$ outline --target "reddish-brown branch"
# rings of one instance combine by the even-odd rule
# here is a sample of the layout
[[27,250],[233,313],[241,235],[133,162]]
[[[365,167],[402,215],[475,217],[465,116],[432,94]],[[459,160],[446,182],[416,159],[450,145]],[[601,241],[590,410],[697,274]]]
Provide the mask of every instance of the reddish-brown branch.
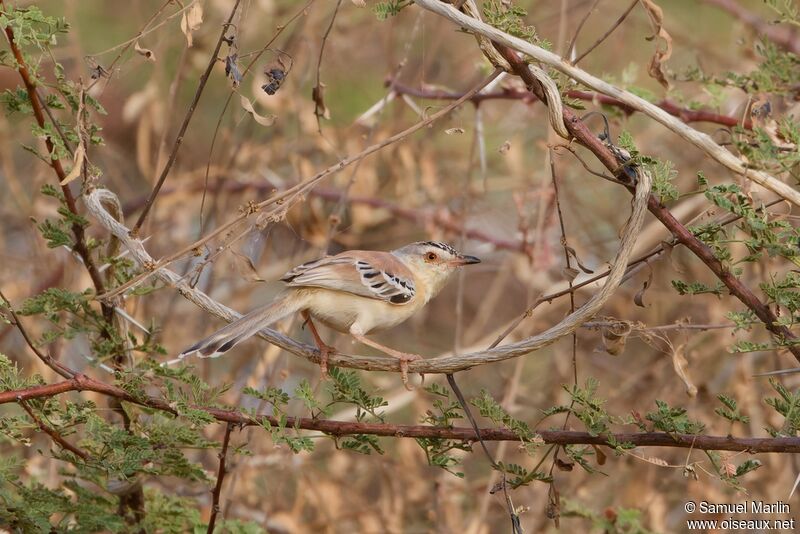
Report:
[[[796,341],[797,337],[787,327],[777,324],[777,316],[753,294],[751,290],[729,271],[725,267],[714,255],[711,249],[696,237],[682,224],[652,195],[648,203],[649,210],[673,235],[679,242],[685,246],[710,268],[736,298],[752,310],[779,341]],[[611,151],[571,110],[564,108],[563,114],[564,122],[571,135],[580,143],[592,152],[607,169],[616,174],[620,165]],[[538,82],[515,51],[502,45],[495,44],[496,48],[510,64],[515,72],[541,100],[545,98]],[[790,345],[786,347],[800,362],[800,345]]]
[[62,436],[56,431],[47,425],[37,416],[26,402],[20,399],[19,403],[41,430],[46,433],[64,449],[68,450],[84,460],[88,459],[89,455],[77,447],[71,444]]
[[[4,31],[10,48],[17,64],[17,70],[24,84],[33,112],[37,125],[44,130],[46,125],[45,114],[42,102],[39,100],[35,81],[16,42],[13,30],[8,24]],[[75,223],[70,227],[75,237],[74,249],[79,255],[87,269],[98,294],[105,292],[103,280],[86,244],[84,230],[81,225]],[[60,159],[54,158],[54,145],[49,136],[44,138],[50,164],[54,171],[60,184],[67,176]],[[75,198],[68,183],[60,187],[68,209],[74,214],[78,214]],[[113,309],[104,305],[103,312],[105,319],[109,322],[113,315]],[[5,10],[4,0],[0,0],[0,9]]]
[[226,426],[221,450],[218,456],[219,460],[219,465],[216,483],[212,493],[212,505],[210,518],[208,527],[207,534],[213,534],[217,516],[220,510],[219,505],[223,481],[226,474],[226,460],[231,434],[234,424],[229,421]]
[[[730,127],[740,125],[749,130],[752,126],[750,119],[743,121],[735,117],[719,114],[705,110],[692,110],[678,105],[665,99],[654,104],[686,123],[699,122],[705,122],[718,124]],[[609,96],[580,90],[570,90],[565,94],[570,98],[618,108],[627,115],[633,114],[635,110],[619,100]],[[500,90],[488,93],[480,93],[473,96],[470,101],[477,103],[487,100],[521,100],[525,102],[535,102],[539,100],[537,96],[530,92],[509,88],[505,88]],[[418,89],[400,84],[396,82],[392,87],[397,94],[435,100],[455,100],[463,96],[457,93],[439,90]],[[392,82],[386,81],[387,86]]]
[[[753,453],[800,453],[800,437],[772,438],[742,438],[730,436],[718,436],[660,433],[662,432],[616,433],[612,435],[592,435],[586,432],[541,430],[537,432],[546,443],[562,445],[571,444],[583,444],[606,445],[610,442],[629,443],[635,446],[649,446],[691,448],[701,450],[718,450],[745,451]],[[403,425],[383,423],[365,423],[306,418],[286,417],[286,427],[320,432],[335,436],[362,434],[400,438],[434,438],[473,441],[477,440],[474,429],[466,427],[436,427],[425,425]],[[119,387],[99,381],[83,375],[77,375],[72,379],[57,383],[12,391],[0,392],[0,404],[26,399],[49,397],[70,391],[91,391],[136,404],[177,415],[175,411],[165,400],[149,397],[135,397]],[[219,421],[246,426],[259,426],[266,421],[275,426],[279,423],[278,419],[270,415],[248,415],[232,410],[191,406],[191,408],[205,411]],[[480,428],[480,436],[486,441],[519,441],[519,437],[509,430],[501,428]]]

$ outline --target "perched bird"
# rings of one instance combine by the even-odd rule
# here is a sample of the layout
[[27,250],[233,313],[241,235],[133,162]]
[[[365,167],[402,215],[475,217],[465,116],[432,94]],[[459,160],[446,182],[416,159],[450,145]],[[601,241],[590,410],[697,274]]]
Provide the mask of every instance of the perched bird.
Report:
[[398,359],[404,385],[408,386],[408,361],[419,360],[420,356],[391,349],[365,337],[368,333],[393,327],[403,322],[420,309],[441,290],[454,273],[464,265],[481,263],[477,257],[460,254],[446,243],[428,241],[413,243],[389,252],[353,250],[302,264],[289,271],[281,279],[289,286],[270,303],[253,311],[219,330],[181,353],[179,359],[197,352],[200,357],[217,357],[269,325],[293,313],[300,312],[308,324],[321,355],[320,365],[323,375],[327,374],[327,357],[336,350],[322,341],[311,319],[316,320],[340,332],[348,333],[361,342]]

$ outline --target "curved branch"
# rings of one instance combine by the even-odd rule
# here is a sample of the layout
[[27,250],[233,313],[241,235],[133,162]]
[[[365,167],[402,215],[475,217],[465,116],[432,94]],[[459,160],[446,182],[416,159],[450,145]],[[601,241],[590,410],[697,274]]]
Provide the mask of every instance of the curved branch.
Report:
[[[800,437],[760,438],[682,434],[672,434],[660,432],[620,433],[601,435],[593,435],[588,432],[541,430],[536,432],[545,443],[562,445],[573,444],[588,444],[614,446],[609,443],[625,443],[637,446],[652,446],[706,450],[746,451],[753,453],[800,453]],[[431,438],[461,440],[470,442],[478,440],[473,428],[467,427],[437,427],[426,425],[412,425],[356,422],[294,417],[288,416],[284,422],[286,427],[320,432],[334,436],[362,434],[401,438]],[[53,384],[32,387],[23,390],[0,392],[0,404],[14,402],[20,399],[50,397],[69,391],[91,391],[175,415],[179,415],[166,401],[151,397],[135,397],[121,388],[78,374],[72,379]],[[221,422],[246,426],[279,425],[278,418],[267,414],[248,415],[238,411],[190,405],[190,409],[203,411]],[[520,441],[519,436],[504,428],[481,428],[480,433],[481,438],[488,441]]]
[[[650,194],[650,176],[643,172],[636,187],[635,198],[631,216],[624,230],[618,253],[612,263],[612,268],[602,288],[583,306],[554,326],[539,335],[511,344],[475,353],[455,355],[435,359],[414,361],[409,364],[409,373],[451,373],[471,368],[475,366],[517,357],[547,346],[573,331],[599,311],[621,282],[645,215]],[[98,221],[125,245],[140,265],[151,266],[157,264],[143,246],[142,241],[132,236],[128,229],[107,212],[103,204],[117,199],[113,193],[104,189],[95,189],[84,195],[84,201],[88,209]],[[174,287],[185,297],[207,311],[230,322],[242,316],[214,300],[204,293],[190,286],[185,279],[172,271],[162,267],[152,273],[170,287]],[[328,359],[332,365],[370,370],[399,371],[399,361],[392,359],[350,355],[337,352]],[[319,363],[319,352],[310,346],[299,343],[271,329],[264,328],[259,335],[274,344],[294,354],[314,362]]]
[[[729,271],[727,267],[716,257],[711,249],[673,216],[671,212],[652,195],[648,200],[648,209],[673,235],[678,242],[685,246],[696,256],[722,281],[732,294],[756,314],[770,332],[780,341],[793,341],[798,338],[789,328],[779,323],[777,317],[767,305],[761,302],[751,290]],[[569,110],[564,109],[565,120],[573,136],[594,154],[597,158],[608,170],[615,172],[619,165],[611,152],[585,125],[582,121]],[[529,71],[526,65],[512,49],[497,44],[516,74],[522,77],[532,91],[538,91],[536,80]],[[786,347],[800,362],[800,346],[792,344]]]
[[537,61],[549,66],[592,89],[617,99],[660,123],[707,154],[719,163],[736,173],[776,193],[797,206],[800,206],[800,192],[766,172],[747,168],[737,157],[720,146],[708,135],[689,127],[685,124],[657,106],[631,93],[610,84],[569,63],[557,55],[516,37],[503,32],[487,24],[461,13],[450,5],[438,0],[414,0],[418,5],[476,33],[487,37],[498,43],[527,55]]

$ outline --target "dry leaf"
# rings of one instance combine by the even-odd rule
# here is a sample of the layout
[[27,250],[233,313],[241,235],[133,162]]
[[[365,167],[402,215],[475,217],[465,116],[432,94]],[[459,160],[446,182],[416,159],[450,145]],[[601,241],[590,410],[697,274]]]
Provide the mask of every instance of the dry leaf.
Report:
[[312,89],[312,99],[315,104],[315,116],[330,120],[330,111],[327,107],[324,101],[324,94],[325,84],[319,81],[319,84]]
[[503,155],[504,155],[510,150],[511,146],[511,142],[507,140],[499,147],[498,152]]
[[141,55],[150,61],[155,62],[156,60],[154,53],[150,50],[140,46],[137,40],[134,45],[134,49],[137,53]]
[[607,458],[606,454],[597,446],[595,445],[591,445],[594,450],[596,456],[597,462],[597,464],[601,466],[605,465]]
[[627,339],[632,330],[632,327],[630,323],[624,321],[620,321],[613,326],[609,327],[603,329],[603,336],[602,338],[604,350],[609,354],[615,356],[619,355],[624,351]]
[[673,349],[672,358],[673,366],[676,373],[684,383],[686,388],[686,393],[691,397],[695,397],[697,394],[697,388],[691,381],[686,372],[686,367],[688,366],[688,362],[684,355],[685,353],[686,344],[684,343]]
[[651,270],[649,274],[648,279],[644,282],[643,286],[635,295],[633,300],[636,305],[640,307],[645,308],[646,307],[643,301],[644,295],[647,289],[651,286],[653,278],[653,271]]
[[366,7],[366,1],[364,0],[351,0],[352,4],[360,8]]
[[187,47],[193,47],[193,38],[192,34],[201,24],[203,20],[203,9],[199,3],[195,2],[189,9],[185,11],[182,17],[180,26],[182,31],[186,37],[187,41]]
[[575,250],[571,247],[566,245],[562,239],[562,245],[564,245],[567,252],[576,262],[582,271],[587,274],[593,274],[594,271],[586,267],[579,259]]
[[456,128],[450,128],[446,130],[445,129],[445,134],[449,135],[454,134],[462,134],[466,131],[464,129],[459,127],[454,127]]
[[568,279],[571,283],[578,276],[579,272],[577,269],[573,268],[564,268],[563,270],[562,268],[562,273],[566,279]]
[[658,37],[663,40],[664,44],[663,50],[658,44],[656,50],[649,63],[648,68],[648,73],[654,78],[666,89],[670,89],[670,84],[665,75],[663,63],[671,57],[672,51],[672,37],[663,29],[663,10],[652,0],[642,0],[641,3],[647,12],[654,27],[655,32],[653,36],[647,38],[647,40],[652,40]]
[[555,463],[557,468],[562,471],[572,471],[574,467],[574,462],[566,462],[559,458],[557,458]]
[[241,95],[241,105],[245,111],[247,111],[254,119],[257,122],[263,126],[270,126],[275,123],[276,115],[263,116],[259,114],[255,111],[253,106],[251,102],[245,97]]
[[81,143],[79,143],[74,155],[73,160],[73,165],[71,170],[68,174],[60,183],[61,186],[65,185],[69,183],[75,179],[80,176],[83,164],[85,153],[84,145]]
[[232,250],[233,254],[237,259],[236,264],[237,269],[242,276],[248,281],[263,282],[265,281],[259,274],[251,258],[241,253]]

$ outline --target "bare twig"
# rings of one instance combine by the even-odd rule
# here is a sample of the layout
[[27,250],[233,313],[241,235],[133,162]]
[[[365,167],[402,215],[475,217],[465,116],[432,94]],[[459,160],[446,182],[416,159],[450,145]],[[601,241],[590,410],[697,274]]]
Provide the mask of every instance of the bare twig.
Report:
[[569,56],[573,54],[575,45],[578,37],[581,31],[585,24],[592,14],[596,8],[600,1],[601,0],[594,0],[591,6],[586,13],[579,23],[566,49],[566,55]]
[[149,212],[175,161],[186,131],[212,71],[219,59],[218,55],[225,38],[226,34],[241,1],[236,0],[227,20],[223,25],[214,50],[205,71],[200,78],[199,83],[174,142],[170,154],[158,180],[144,206],[143,210],[132,229],[134,235],[138,234]]
[[639,0],[633,0],[632,2],[626,10],[604,34],[599,38],[585,51],[572,62],[574,66],[584,58],[596,48],[618,28],[633,9],[639,2]]
[[[680,106],[669,100],[663,99],[654,104],[668,113],[686,123],[699,122],[707,122],[732,127],[739,125],[747,129],[752,129],[752,121],[748,118],[743,121],[739,118],[720,114],[707,110],[694,110]],[[633,114],[636,110],[618,99],[602,94],[578,90],[567,90],[566,95],[571,98],[618,108],[627,115]],[[463,94],[433,89],[418,89],[390,81],[385,83],[393,83],[394,92],[400,95],[406,95],[421,98],[439,100],[457,100]],[[527,102],[537,102],[538,98],[528,91],[509,88],[505,88],[497,91],[477,94],[472,97],[471,102],[479,103],[485,100],[521,100]]]
[[231,433],[235,423],[229,422],[226,425],[221,450],[218,456],[219,460],[219,464],[216,483],[212,493],[212,505],[207,534],[213,534],[217,516],[220,510],[220,497],[224,478],[227,473],[226,468],[226,461]]
[[316,68],[316,84],[313,90],[312,95],[315,105],[315,117],[317,122],[318,132],[322,136],[321,118],[327,118],[327,109],[324,100],[324,85],[321,81],[321,67],[325,46],[334,24],[341,5],[342,0],[337,0],[330,21],[322,38]]

